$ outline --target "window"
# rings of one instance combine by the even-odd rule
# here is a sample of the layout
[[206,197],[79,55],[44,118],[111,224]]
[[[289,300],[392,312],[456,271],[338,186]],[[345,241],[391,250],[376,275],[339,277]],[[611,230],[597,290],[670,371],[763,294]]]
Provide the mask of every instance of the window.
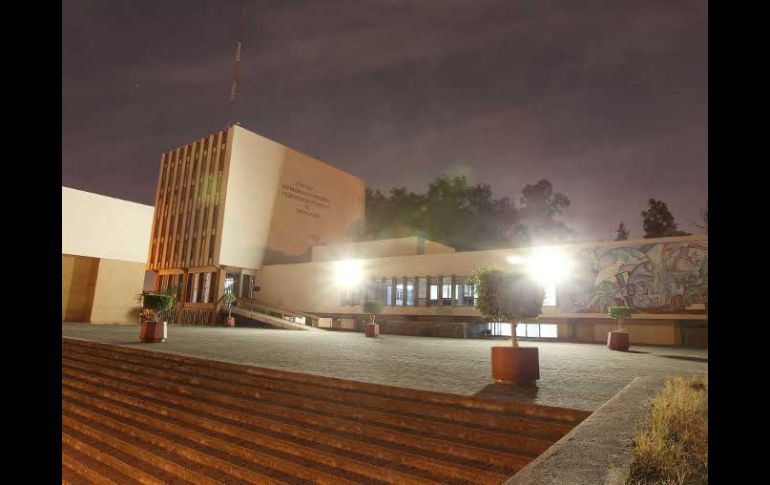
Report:
[[[520,323],[516,325],[516,336],[519,338],[554,339],[558,338],[558,325],[546,323]],[[487,327],[491,335],[502,336],[511,336],[511,323],[488,323]]]
[[232,293],[237,296],[239,294],[240,272],[227,272],[225,276],[224,289],[224,293]]
[[385,283],[385,294],[386,298],[385,299],[385,305],[387,306],[391,306],[393,301],[392,283],[392,279],[387,279]]
[[243,274],[242,276],[241,297],[247,298],[251,298],[253,285],[253,279],[251,275],[247,274]]
[[406,305],[410,306],[414,306],[414,278],[408,278],[406,288]]
[[437,302],[438,300],[438,278],[434,277],[430,277],[430,301],[433,302]]
[[443,277],[442,288],[442,305],[451,305],[452,287],[452,277]]
[[546,283],[545,286],[545,298],[542,306],[554,307],[557,305],[556,298],[556,288],[554,283]]
[[418,280],[418,302],[419,306],[427,306],[427,296],[428,292],[427,287],[427,277],[419,277]]
[[474,306],[476,293],[473,283],[467,283],[462,286],[464,287],[463,291],[464,301],[466,305]]
[[403,306],[404,304],[404,286],[403,281],[399,279],[397,282],[396,289],[396,306]]
[[458,282],[456,281],[455,280],[454,295],[454,304],[458,306],[464,305],[463,304],[463,295],[461,289],[461,285],[456,283]]

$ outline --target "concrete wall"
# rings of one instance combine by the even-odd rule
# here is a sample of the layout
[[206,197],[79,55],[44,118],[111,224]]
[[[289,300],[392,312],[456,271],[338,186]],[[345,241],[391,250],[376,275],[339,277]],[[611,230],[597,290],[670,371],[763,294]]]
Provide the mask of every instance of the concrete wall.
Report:
[[223,265],[254,269],[262,266],[268,239],[273,208],[278,190],[282,164],[286,156],[287,148],[235,125],[231,130],[230,147],[229,170],[225,192],[219,264]]
[[[400,238],[349,243],[314,246],[312,250],[312,261],[315,262],[351,259],[366,259],[399,256],[412,256],[420,254],[420,239],[416,237]],[[429,254],[450,253],[455,252],[454,248],[431,241],[423,240],[422,254]]]
[[140,263],[66,255],[62,255],[62,321],[100,323],[128,323],[137,324],[140,306],[135,297],[142,291],[145,274],[145,263]]
[[231,150],[223,216],[222,239],[219,260],[220,265],[252,269],[258,269],[271,262],[309,261],[311,246],[349,240],[355,227],[363,218],[364,196],[364,183],[356,177],[247,130],[236,126],[232,130]]
[[145,263],[140,263],[102,259],[99,263],[90,321],[92,323],[117,323],[138,324],[138,317],[141,307],[135,297],[142,292],[145,274]]
[[268,252],[265,263],[270,264],[300,261],[311,261],[311,246],[353,241],[364,217],[365,185],[361,179],[330,165],[287,148],[281,174],[280,185],[272,215],[268,245]]
[[62,186],[62,254],[112,259],[145,263],[148,253],[153,213],[153,207],[69,188]]
[[71,255],[62,255],[62,321],[79,322],[89,322],[100,259]]

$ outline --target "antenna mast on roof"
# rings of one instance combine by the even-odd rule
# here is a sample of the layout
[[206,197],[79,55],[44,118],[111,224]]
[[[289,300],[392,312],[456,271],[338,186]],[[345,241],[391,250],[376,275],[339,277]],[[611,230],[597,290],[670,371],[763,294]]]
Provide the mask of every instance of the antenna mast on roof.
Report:
[[243,36],[245,11],[245,1],[243,1],[241,5],[241,14],[239,24],[238,38],[235,55],[235,61],[230,96],[230,104],[228,126],[232,125],[234,122],[235,102],[236,98],[237,80],[238,78]]

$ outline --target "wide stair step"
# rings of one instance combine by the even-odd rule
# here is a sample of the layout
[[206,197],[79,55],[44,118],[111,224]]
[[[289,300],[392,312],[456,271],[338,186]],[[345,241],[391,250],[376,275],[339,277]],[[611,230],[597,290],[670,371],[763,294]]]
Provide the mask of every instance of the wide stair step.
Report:
[[77,483],[502,483],[557,441],[590,413],[582,411],[384,386],[262,368],[66,338],[62,340],[62,482]]

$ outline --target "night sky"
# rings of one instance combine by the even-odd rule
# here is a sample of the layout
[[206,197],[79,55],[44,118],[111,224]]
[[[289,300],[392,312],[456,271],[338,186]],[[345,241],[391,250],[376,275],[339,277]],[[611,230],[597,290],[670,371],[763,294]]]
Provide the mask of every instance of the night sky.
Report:
[[[440,173],[465,174],[474,182],[491,183],[495,196],[511,196],[517,203],[522,186],[546,177],[573,201],[565,219],[583,239],[611,239],[620,219],[631,229],[631,238],[642,237],[640,212],[650,197],[666,200],[682,229],[691,231],[701,208],[707,205],[707,1],[473,0],[246,1],[246,20],[236,119],[243,127],[362,177],[369,186],[386,190],[397,185],[421,192]],[[67,1],[62,4],[62,185],[152,205],[160,153],[225,127],[228,120],[228,102],[240,5],[238,1]]]

